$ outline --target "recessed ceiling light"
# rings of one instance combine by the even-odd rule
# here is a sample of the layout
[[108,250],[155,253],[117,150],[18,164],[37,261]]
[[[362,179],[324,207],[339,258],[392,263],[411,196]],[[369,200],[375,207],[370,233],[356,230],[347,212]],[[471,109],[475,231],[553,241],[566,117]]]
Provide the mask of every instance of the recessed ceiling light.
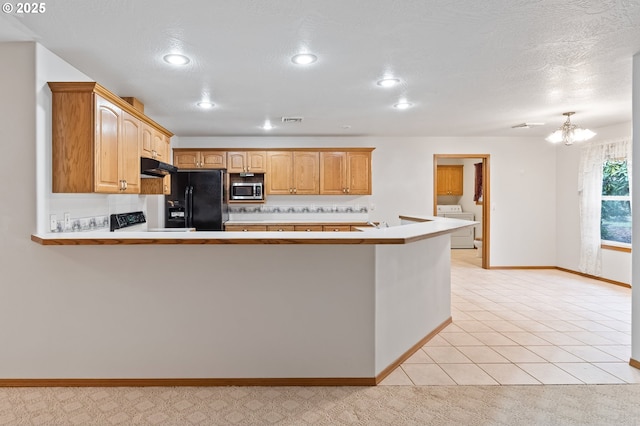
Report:
[[303,54],[298,54],[292,57],[291,60],[293,63],[301,65],[307,65],[313,63],[317,61],[317,56],[314,55],[309,53],[301,53]]
[[387,78],[377,81],[377,85],[383,87],[392,87],[400,83],[400,80],[396,78]]
[[400,102],[393,105],[396,109],[404,110],[412,107],[413,105],[412,103],[406,102]]
[[197,103],[197,106],[203,109],[209,109],[214,107],[216,105],[212,103],[207,101],[202,101]]
[[168,54],[163,57],[163,60],[168,63],[174,65],[185,65],[190,62],[190,59],[186,56],[179,54]]
[[269,120],[266,120],[263,126],[262,127],[263,130],[270,130],[274,128]]

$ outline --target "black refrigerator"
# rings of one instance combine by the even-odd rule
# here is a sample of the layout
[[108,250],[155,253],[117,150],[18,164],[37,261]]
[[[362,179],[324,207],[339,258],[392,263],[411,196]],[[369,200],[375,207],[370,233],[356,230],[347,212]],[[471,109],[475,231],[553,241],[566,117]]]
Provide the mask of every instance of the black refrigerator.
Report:
[[171,195],[165,195],[165,228],[194,228],[198,231],[224,231],[224,224],[228,219],[228,209],[226,193],[226,170],[183,171],[179,171],[171,175]]

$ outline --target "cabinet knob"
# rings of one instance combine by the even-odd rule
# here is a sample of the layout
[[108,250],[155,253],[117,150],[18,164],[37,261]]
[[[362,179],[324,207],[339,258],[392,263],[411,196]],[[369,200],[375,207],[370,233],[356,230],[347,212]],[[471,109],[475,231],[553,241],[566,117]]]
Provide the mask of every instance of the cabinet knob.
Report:
[[297,193],[297,188],[294,188],[293,191],[295,193]]
[[350,188],[347,188],[346,191],[348,193],[350,193]]

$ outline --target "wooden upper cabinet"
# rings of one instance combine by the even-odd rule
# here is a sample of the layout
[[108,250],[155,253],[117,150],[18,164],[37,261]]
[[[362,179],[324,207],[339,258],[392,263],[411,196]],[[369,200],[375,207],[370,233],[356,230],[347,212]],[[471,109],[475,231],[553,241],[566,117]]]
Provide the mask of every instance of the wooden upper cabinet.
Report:
[[293,193],[293,153],[290,151],[269,151],[267,154],[267,175],[265,180],[266,190],[266,194],[283,195],[288,195]]
[[371,178],[371,152],[347,152],[347,195],[369,195],[372,193]]
[[320,152],[320,193],[327,195],[342,195],[346,193],[346,152]]
[[120,173],[119,166],[119,154],[120,126],[122,114],[122,110],[110,102],[95,94],[95,105],[96,114],[95,121],[96,125],[95,132],[95,158],[94,165],[95,169],[94,180],[95,183],[93,188],[83,192],[91,192],[116,193],[122,191],[124,187]]
[[119,175],[123,181],[123,188],[120,192],[129,193],[140,193],[140,184],[141,180],[140,173],[140,156],[139,152],[140,140],[142,132],[142,124],[139,119],[124,111],[122,113],[122,137],[118,146]]
[[174,160],[173,164],[180,169],[221,169],[227,167],[227,158],[226,151],[206,150],[192,150],[174,149]]
[[57,193],[140,193],[140,163],[145,125],[165,136],[164,144],[171,133],[95,82],[49,82],[52,94],[52,192]]
[[144,124],[142,127],[141,148],[140,156],[148,158],[156,159],[163,162],[171,163],[170,156],[170,139],[160,132],[148,125]]
[[459,196],[463,195],[463,165],[437,165],[437,180],[436,195],[450,195]]
[[200,151],[180,151],[174,150],[174,160],[173,164],[180,169],[184,168],[189,169],[197,168],[199,164],[200,155]]
[[200,156],[200,168],[213,169],[227,168],[226,159],[226,151],[201,151]]
[[305,151],[267,151],[267,161],[266,194],[281,195],[298,195],[319,194],[319,156],[318,152]]
[[315,152],[301,151],[293,151],[293,184],[294,194],[301,195],[308,195],[319,194],[319,153]]
[[229,151],[227,154],[227,169],[228,173],[266,173],[266,151]]
[[358,151],[348,152],[320,152],[320,194],[329,195],[367,195],[371,194],[371,151],[364,152]]

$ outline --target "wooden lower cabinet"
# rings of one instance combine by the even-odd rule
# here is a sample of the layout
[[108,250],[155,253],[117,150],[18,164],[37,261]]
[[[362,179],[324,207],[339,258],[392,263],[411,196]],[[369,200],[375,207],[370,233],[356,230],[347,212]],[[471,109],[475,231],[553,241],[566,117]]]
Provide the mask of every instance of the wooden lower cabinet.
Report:
[[279,232],[288,231],[294,231],[295,227],[292,225],[270,225],[268,226],[267,227],[267,231],[275,231]]
[[323,227],[323,231],[328,232],[350,232],[351,230],[351,225],[324,225]]
[[239,231],[243,232],[254,231],[262,231],[283,232],[287,231],[310,232],[345,232],[356,231],[356,228],[367,227],[367,225],[363,223],[353,223],[347,222],[328,225],[310,223],[304,224],[299,223],[295,224],[283,222],[279,224],[271,224],[267,225],[253,224],[236,225],[232,224],[224,226],[226,231]]
[[295,231],[310,232],[321,232],[324,230],[322,225],[295,225],[294,229]]
[[263,225],[226,225],[225,228],[226,231],[236,232],[263,231],[261,232],[267,231],[267,226]]

